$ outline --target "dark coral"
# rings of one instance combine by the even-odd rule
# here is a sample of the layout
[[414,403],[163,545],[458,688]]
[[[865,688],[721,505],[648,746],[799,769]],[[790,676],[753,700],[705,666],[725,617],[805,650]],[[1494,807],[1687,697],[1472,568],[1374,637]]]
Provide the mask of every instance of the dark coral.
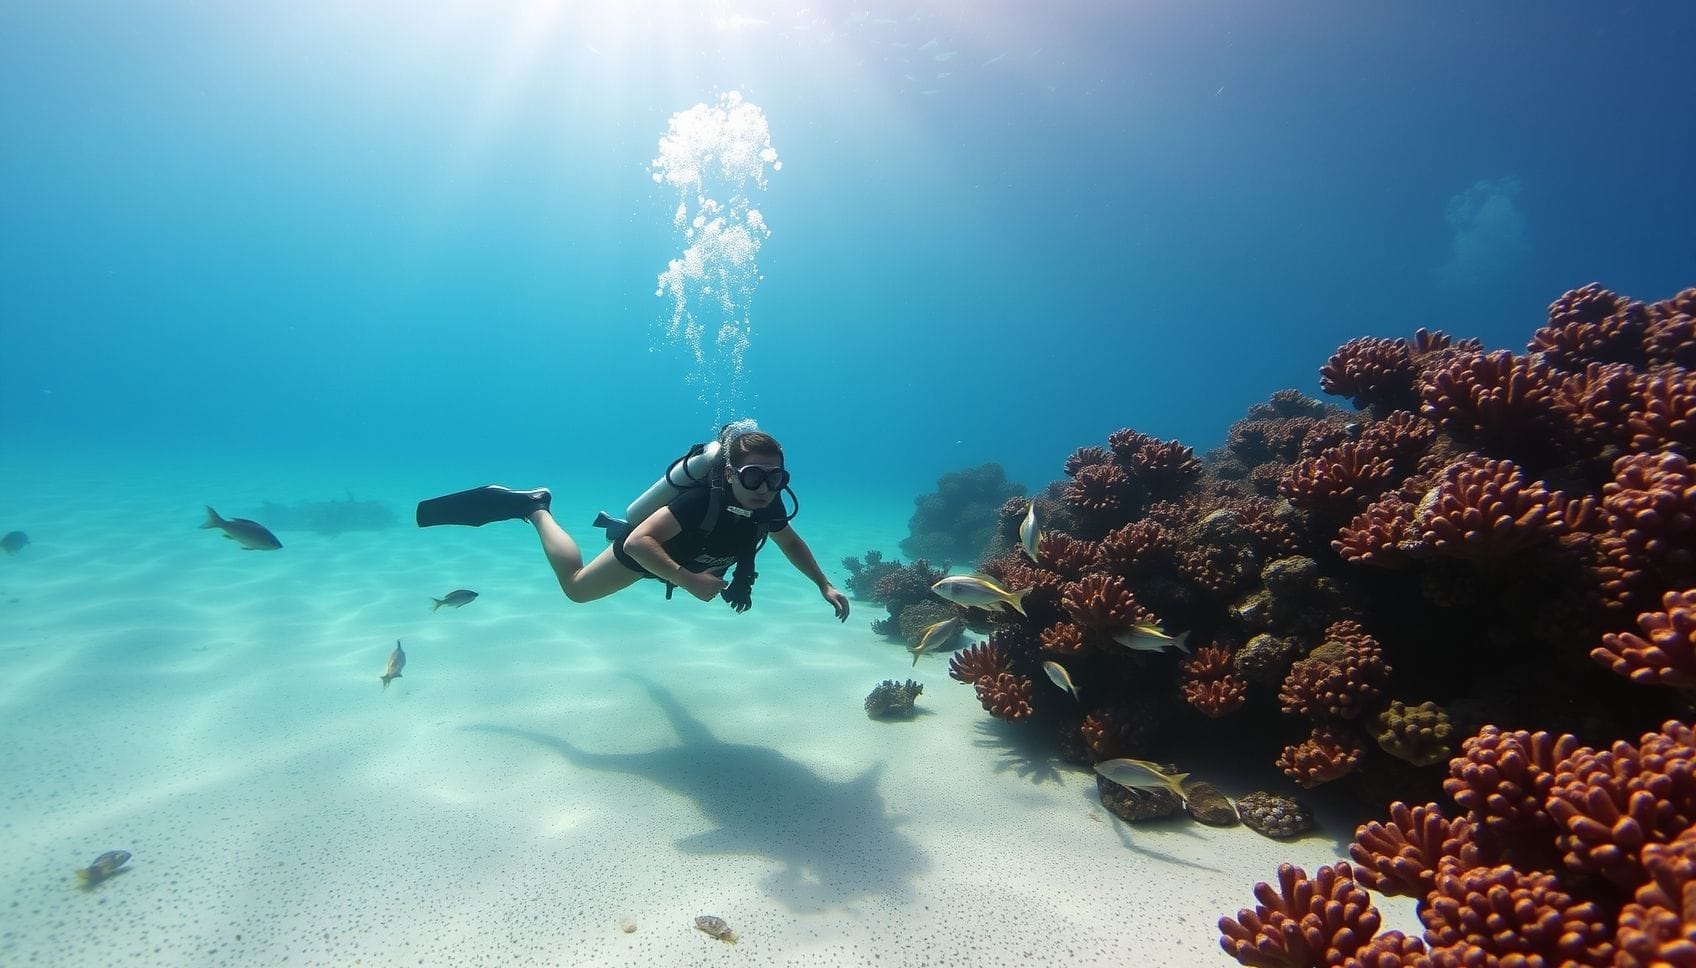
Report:
[[1351,563],[1390,568],[1404,565],[1409,557],[1409,550],[1416,548],[1420,533],[1416,526],[1417,506],[1395,494],[1390,494],[1374,502],[1340,530],[1331,547],[1342,559]]
[[1463,742],[1460,755],[1451,760],[1443,788],[1492,847],[1529,842],[1535,844],[1547,839],[1552,846],[1555,824],[1544,808],[1562,764],[1579,746],[1577,738],[1569,734],[1556,735],[1548,732],[1505,731],[1491,724]]
[[1118,464],[1090,464],[1079,468],[1065,488],[1064,498],[1086,520],[1101,520],[1117,516],[1131,505],[1135,498],[1130,476]]
[[1689,449],[1696,446],[1696,375],[1684,370],[1651,375],[1633,387],[1638,390],[1633,407],[1626,415],[1626,429],[1630,436],[1629,445],[1635,450],[1646,451],[1666,447]]
[[1097,564],[1107,571],[1128,578],[1144,575],[1170,563],[1173,547],[1172,539],[1161,525],[1153,521],[1141,520],[1123,526],[1109,533],[1097,546]]
[[1284,712],[1306,716],[1311,719],[1354,719],[1377,696],[1388,681],[1392,669],[1384,662],[1382,646],[1352,623],[1338,622],[1327,630],[1327,640],[1306,657],[1293,663],[1279,691],[1279,701]]
[[1596,541],[1597,572],[1600,588],[1608,603],[1622,610],[1651,604],[1667,591],[1696,586],[1696,471],[1683,454],[1671,452],[1628,455],[1615,463],[1613,480],[1603,486],[1601,506],[1607,529]]
[[1125,580],[1116,575],[1093,573],[1063,587],[1061,597],[1062,607],[1078,627],[1088,632],[1109,635],[1139,624],[1156,624],[1155,615],[1135,601]]
[[1187,703],[1210,718],[1221,718],[1241,708],[1247,700],[1247,682],[1237,674],[1230,648],[1218,645],[1209,645],[1197,649],[1194,656],[1181,663],[1183,678],[1180,688]]
[[1069,580],[1075,580],[1093,566],[1097,553],[1096,543],[1076,539],[1061,532],[1051,532],[1043,535],[1038,545],[1037,564]]
[[1587,364],[1618,362],[1640,367],[1648,362],[1644,342],[1650,320],[1646,306],[1620,297],[1594,284],[1566,293],[1551,306],[1548,325],[1536,331],[1527,345],[1527,352],[1538,354],[1555,368],[1581,372]]
[[915,700],[922,692],[922,684],[908,679],[904,684],[891,680],[883,680],[867,697],[864,704],[867,715],[875,719],[911,719],[915,712]]
[[1155,717],[1145,706],[1117,705],[1109,708],[1096,710],[1085,716],[1079,728],[1084,743],[1092,763],[1123,757],[1146,758],[1149,738],[1155,726]]
[[881,551],[867,550],[863,561],[859,558],[850,556],[843,559],[842,564],[849,574],[846,583],[849,594],[858,599],[876,602],[881,601],[877,596],[877,583],[901,567],[900,560],[884,561]]
[[1648,305],[1650,321],[1645,341],[1650,368],[1681,368],[1687,370],[1696,369],[1696,288],[1684,290],[1670,299]]
[[1433,888],[1439,863],[1445,857],[1458,857],[1472,865],[1478,863],[1480,852],[1472,837],[1472,823],[1464,818],[1446,819],[1440,806],[1434,803],[1412,808],[1398,800],[1390,805],[1390,819],[1386,822],[1374,821],[1358,826],[1348,852],[1355,862],[1356,879],[1365,887],[1392,895],[1423,897]]
[[1662,611],[1641,613],[1637,620],[1642,636],[1628,632],[1605,634],[1602,645],[1591,652],[1592,658],[1616,673],[1641,684],[1656,684],[1686,689],[1696,689],[1696,589],[1667,593],[1662,598]]
[[1405,339],[1363,337],[1350,340],[1338,349],[1320,369],[1320,384],[1325,393],[1349,398],[1357,408],[1383,407],[1389,409],[1405,408],[1417,400],[1413,385],[1418,372],[1411,349]]
[[938,478],[938,491],[915,498],[915,510],[909,522],[909,536],[899,544],[904,553],[912,557],[943,561],[974,560],[994,542],[998,520],[997,511],[1007,501],[1025,494],[1023,485],[1008,481],[1000,464],[991,462],[972,468],[947,473]]
[[1453,727],[1446,712],[1435,703],[1427,701],[1412,707],[1397,699],[1374,717],[1374,736],[1381,748],[1400,759],[1418,766],[1432,765],[1449,759],[1453,753],[1452,741]]

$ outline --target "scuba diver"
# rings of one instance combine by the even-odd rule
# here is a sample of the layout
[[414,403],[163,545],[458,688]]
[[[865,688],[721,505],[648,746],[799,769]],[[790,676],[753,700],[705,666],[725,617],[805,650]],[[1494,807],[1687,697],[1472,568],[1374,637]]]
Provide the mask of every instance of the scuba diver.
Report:
[[[585,566],[579,546],[550,514],[551,493],[545,488],[527,491],[489,485],[419,502],[415,518],[420,528],[447,524],[479,526],[495,521],[525,519],[536,529],[544,552],[565,595],[573,602],[590,602],[618,592],[647,577],[665,583],[667,599],[679,587],[703,602],[721,597],[740,613],[751,607],[755,557],[769,535],[796,570],[813,582],[841,622],[849,616],[849,599],[829,582],[806,543],[789,524],[795,513],[786,511],[782,499],[790,480],[780,444],[749,419],[726,424],[715,441],[694,446],[628,508],[626,520],[599,514],[593,524],[606,530],[610,545]],[[727,582],[723,576],[734,565],[734,578]]]

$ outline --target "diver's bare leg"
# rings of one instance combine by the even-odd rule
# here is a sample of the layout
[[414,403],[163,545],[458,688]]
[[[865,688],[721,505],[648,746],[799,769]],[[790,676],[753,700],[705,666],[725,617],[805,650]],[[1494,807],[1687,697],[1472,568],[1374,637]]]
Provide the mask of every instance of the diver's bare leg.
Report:
[[581,551],[575,541],[555,521],[548,510],[538,510],[527,518],[537,531],[543,550],[563,592],[573,602],[589,602],[607,596],[628,587],[643,577],[618,561],[609,546],[587,565],[583,563]]

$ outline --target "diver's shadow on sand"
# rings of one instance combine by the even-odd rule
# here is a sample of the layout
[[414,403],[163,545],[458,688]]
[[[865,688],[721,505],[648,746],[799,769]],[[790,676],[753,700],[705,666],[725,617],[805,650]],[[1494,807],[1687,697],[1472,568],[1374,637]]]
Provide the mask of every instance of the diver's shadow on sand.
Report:
[[749,855],[766,858],[781,866],[763,884],[769,894],[795,912],[823,911],[874,896],[906,901],[912,880],[929,865],[916,844],[896,829],[899,819],[891,815],[876,788],[877,767],[848,782],[827,781],[772,748],[722,742],[682,707],[670,693],[644,678],[631,676],[666,715],[681,744],[640,753],[594,753],[577,748],[564,739],[532,731],[491,724],[471,725],[464,729],[522,738],[557,752],[575,767],[640,776],[687,798],[716,828],[677,842],[685,853]]

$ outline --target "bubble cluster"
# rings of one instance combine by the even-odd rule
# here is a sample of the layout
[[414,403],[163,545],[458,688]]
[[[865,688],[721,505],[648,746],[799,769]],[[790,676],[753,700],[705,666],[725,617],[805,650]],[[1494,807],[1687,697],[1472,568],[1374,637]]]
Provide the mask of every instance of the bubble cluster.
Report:
[[672,302],[665,337],[689,354],[694,368],[688,377],[703,403],[713,406],[715,422],[742,402],[743,362],[751,338],[750,304],[761,277],[755,260],[770,231],[761,212],[752,206],[748,191],[767,187],[768,173],[782,170],[763,111],[733,91],[721,95],[713,105],[702,103],[672,116],[650,168],[654,183],[675,188],[680,199],[672,219],[685,248],[658,277],[656,295]]

